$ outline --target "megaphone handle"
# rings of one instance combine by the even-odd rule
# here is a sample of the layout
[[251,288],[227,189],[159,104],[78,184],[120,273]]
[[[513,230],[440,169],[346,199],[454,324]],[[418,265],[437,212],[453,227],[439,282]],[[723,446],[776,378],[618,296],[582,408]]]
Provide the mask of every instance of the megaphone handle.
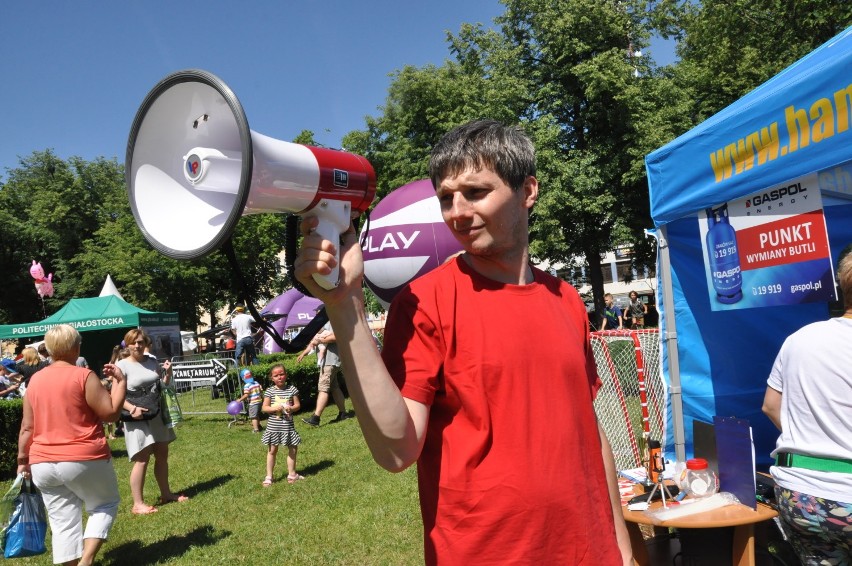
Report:
[[[340,236],[348,228],[351,221],[350,214],[350,203],[346,201],[323,199],[312,210],[319,220],[316,231],[323,239],[331,241],[338,249],[340,245]],[[335,288],[339,281],[339,266],[335,266],[329,275],[314,274],[313,276],[318,285],[327,290]],[[339,248],[336,254],[336,260],[340,261]]]

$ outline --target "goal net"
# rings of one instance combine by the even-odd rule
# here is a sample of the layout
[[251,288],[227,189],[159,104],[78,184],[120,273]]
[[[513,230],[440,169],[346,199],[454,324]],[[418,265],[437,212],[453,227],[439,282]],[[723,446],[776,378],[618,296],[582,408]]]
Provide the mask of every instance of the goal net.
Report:
[[595,401],[595,410],[611,444],[615,458],[616,466],[619,470],[635,468],[641,466],[647,457],[646,442],[648,438],[659,441],[665,454],[665,424],[666,390],[661,371],[659,329],[625,330],[596,331],[591,333],[591,343],[602,386]]

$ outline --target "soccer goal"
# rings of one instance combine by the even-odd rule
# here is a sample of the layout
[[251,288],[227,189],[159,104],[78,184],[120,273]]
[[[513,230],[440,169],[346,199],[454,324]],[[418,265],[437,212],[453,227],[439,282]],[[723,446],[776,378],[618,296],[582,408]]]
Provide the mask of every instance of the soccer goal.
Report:
[[595,401],[595,410],[612,446],[618,470],[640,467],[646,455],[648,439],[659,441],[664,454],[665,448],[665,424],[666,390],[661,371],[659,329],[611,330],[591,332],[591,342],[599,375],[603,383]]

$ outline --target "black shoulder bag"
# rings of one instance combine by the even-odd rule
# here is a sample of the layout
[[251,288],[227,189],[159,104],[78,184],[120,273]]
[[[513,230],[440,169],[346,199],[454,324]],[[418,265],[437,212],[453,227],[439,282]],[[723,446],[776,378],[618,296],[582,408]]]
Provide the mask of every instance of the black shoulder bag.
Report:
[[137,419],[132,417],[130,412],[122,408],[120,419],[124,422],[132,422],[142,420],[150,420],[159,415],[161,394],[160,379],[158,378],[153,385],[135,390],[127,390],[126,395],[126,400],[136,406],[147,409],[147,411],[142,412],[141,418]]

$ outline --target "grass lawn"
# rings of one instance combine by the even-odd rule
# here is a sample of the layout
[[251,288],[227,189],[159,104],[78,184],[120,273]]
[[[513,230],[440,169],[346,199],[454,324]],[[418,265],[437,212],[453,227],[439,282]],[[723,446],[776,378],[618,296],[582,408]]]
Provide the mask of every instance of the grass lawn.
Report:
[[[158,513],[147,516],[132,516],[128,481],[130,468],[122,437],[111,442],[122,501],[111,535],[99,554],[99,564],[121,566],[164,564],[189,565],[231,564],[366,565],[422,564],[422,530],[414,466],[401,474],[386,473],[372,461],[355,419],[329,425],[338,412],[333,405],[323,413],[323,426],[315,429],[303,424],[297,415],[296,427],[302,437],[296,468],[307,479],[292,485],[286,483],[286,448],[279,449],[274,485],[263,488],[266,449],[248,423],[228,427],[231,417],[225,413],[225,399],[212,400],[201,391],[192,402],[188,393],[180,396],[184,411],[221,411],[220,415],[192,415],[176,428],[178,440],[171,445],[170,472],[172,490],[189,495],[191,501],[161,506]],[[153,477],[153,459],[148,471],[145,492],[146,501],[154,505],[159,493]],[[21,564],[46,565],[52,563],[50,549],[46,555],[16,561]],[[1,482],[0,488],[4,494],[11,482]]]

